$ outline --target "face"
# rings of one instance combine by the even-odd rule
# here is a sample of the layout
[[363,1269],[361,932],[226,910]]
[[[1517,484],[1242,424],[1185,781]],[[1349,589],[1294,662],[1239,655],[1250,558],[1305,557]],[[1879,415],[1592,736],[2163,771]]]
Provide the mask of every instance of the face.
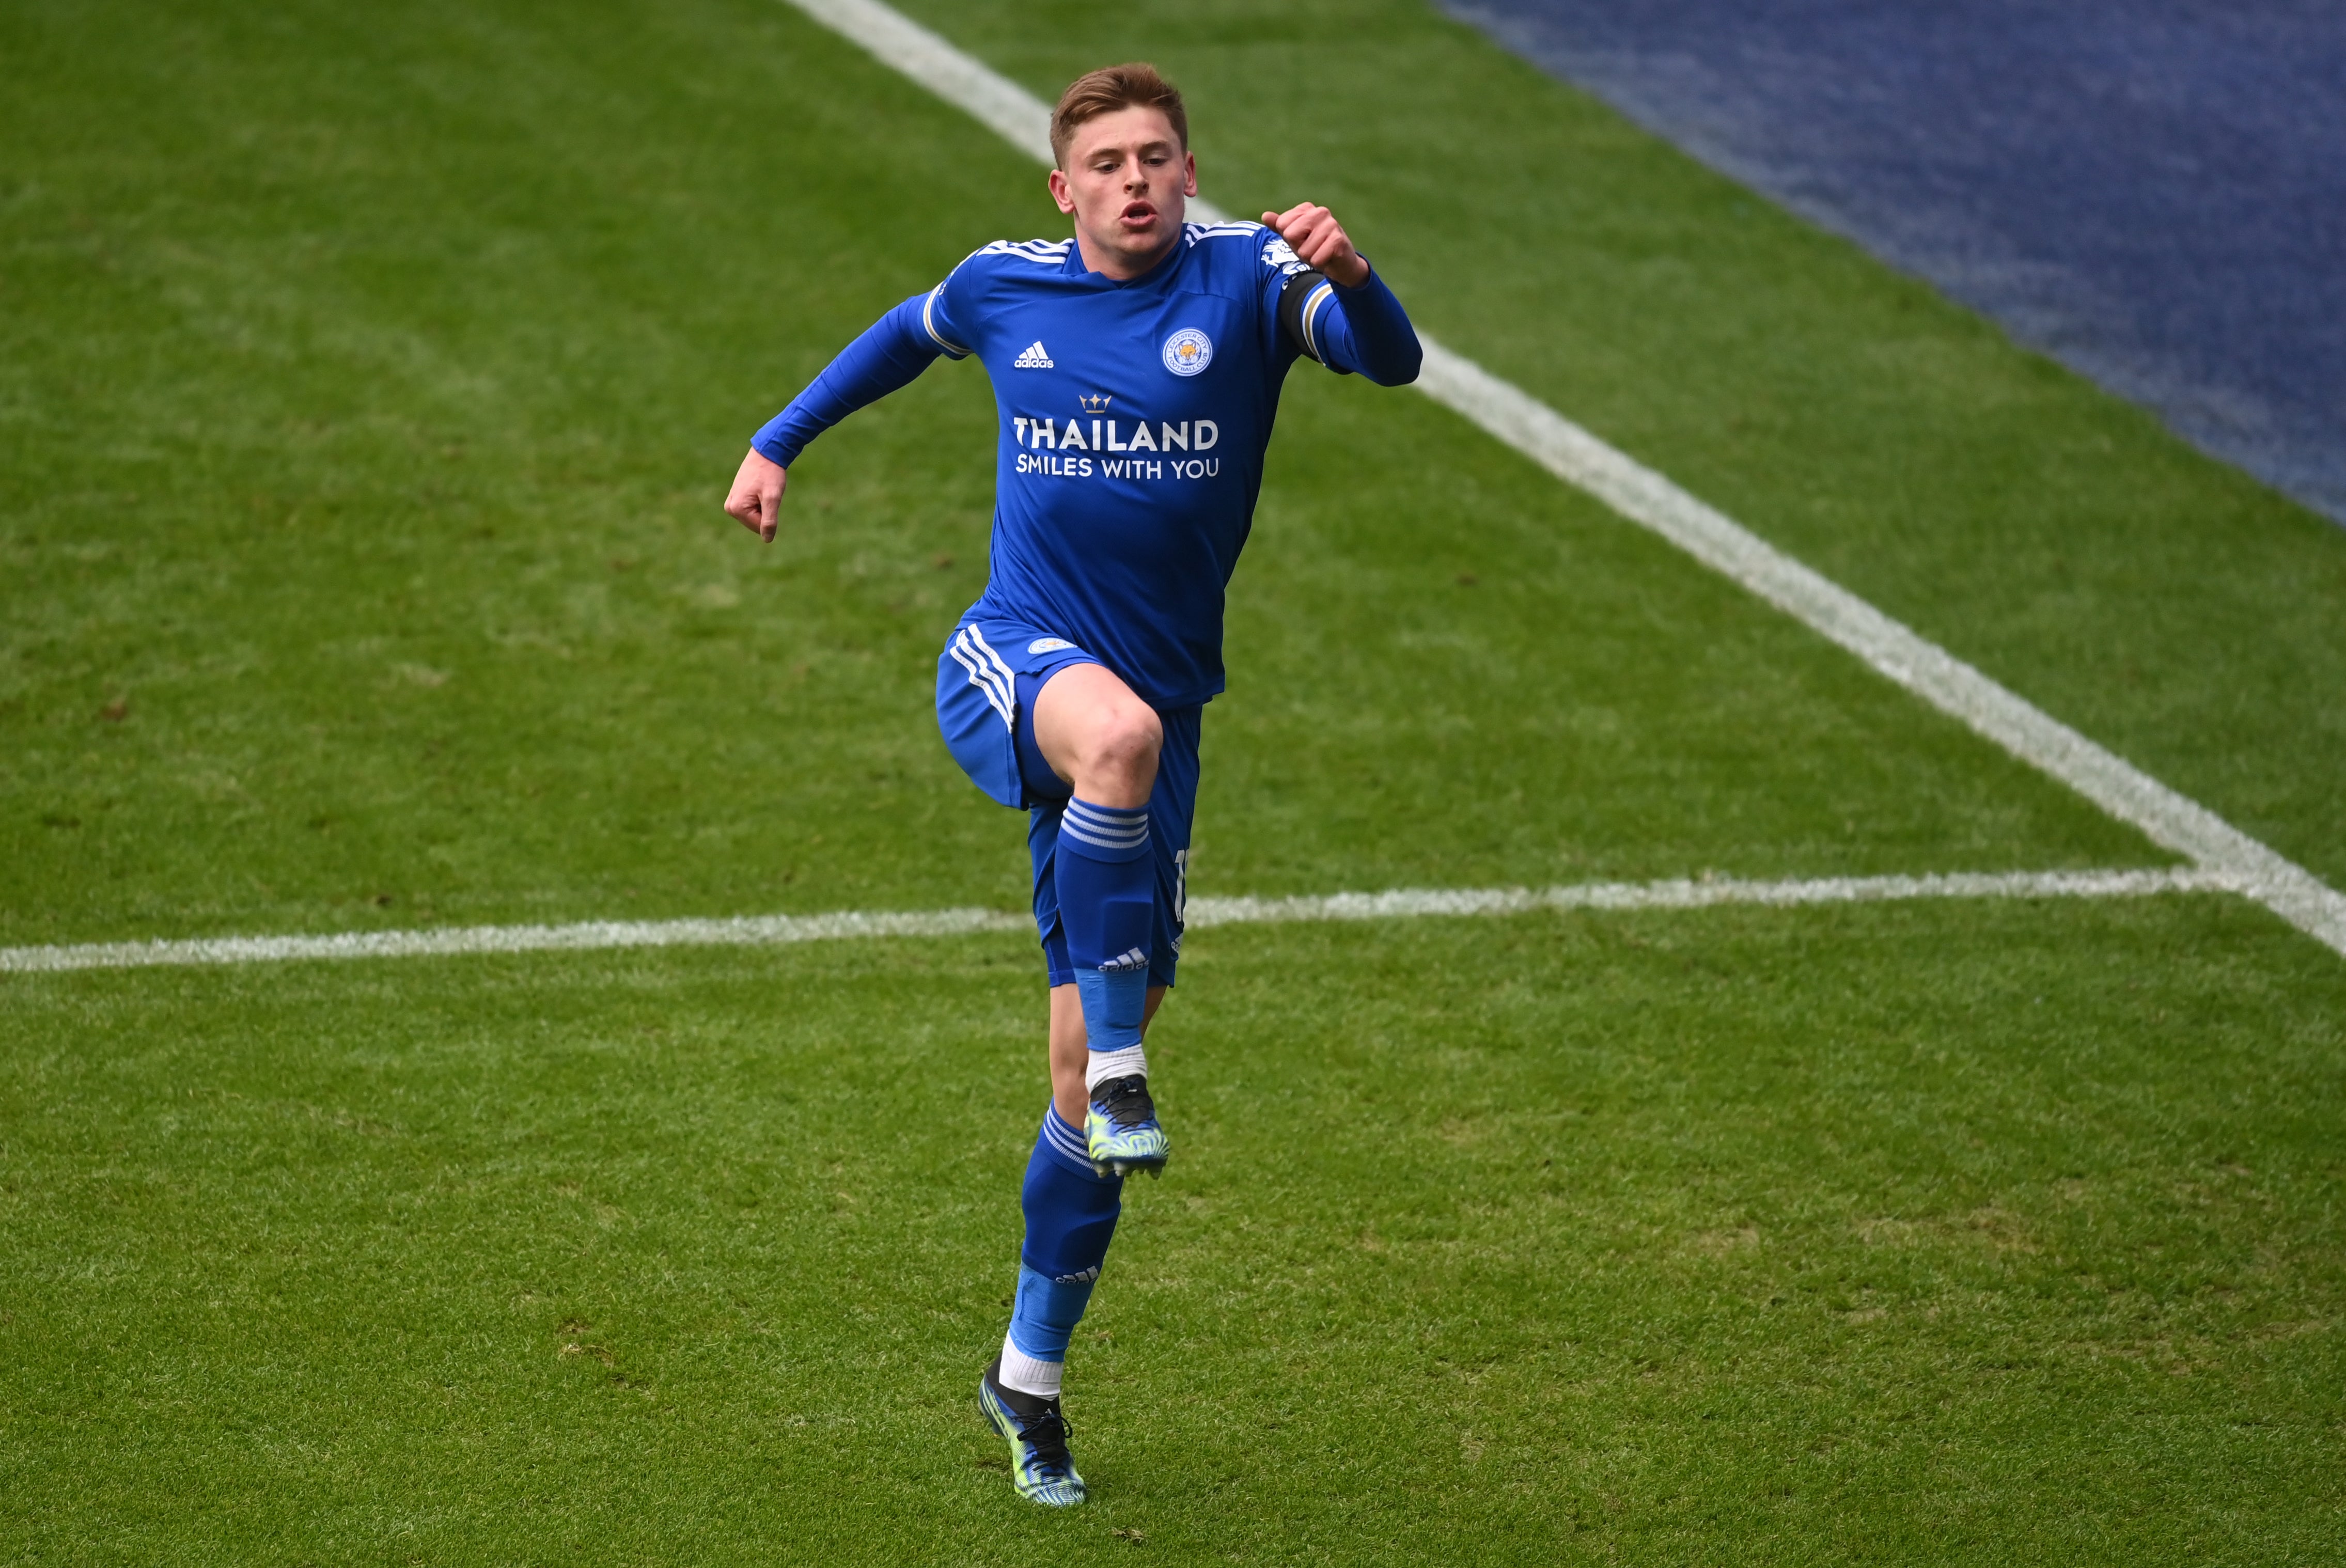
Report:
[[1086,264],[1113,275],[1132,276],[1152,266],[1179,237],[1187,199],[1197,192],[1194,158],[1181,148],[1168,117],[1154,107],[1131,107],[1096,117],[1078,127],[1061,168],[1050,171],[1050,190],[1061,211],[1073,215]]

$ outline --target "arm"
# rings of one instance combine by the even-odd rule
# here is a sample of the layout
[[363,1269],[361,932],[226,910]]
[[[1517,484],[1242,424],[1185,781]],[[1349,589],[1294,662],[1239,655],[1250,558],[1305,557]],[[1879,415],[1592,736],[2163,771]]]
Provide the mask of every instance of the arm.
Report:
[[1341,373],[1356,372],[1382,386],[1404,385],[1416,380],[1423,356],[1422,347],[1402,305],[1358,252],[1329,209],[1307,202],[1280,214],[1265,212],[1262,222],[1277,231],[1308,270],[1288,278],[1281,288],[1279,308],[1283,330],[1301,351]]
[[1413,329],[1398,300],[1373,272],[1358,287],[1347,289],[1312,271],[1289,279],[1280,297],[1281,325],[1301,351],[1340,373],[1356,372],[1382,386],[1402,386],[1416,381],[1423,352]]
[[922,294],[899,304],[842,351],[782,412],[756,433],[725,504],[725,511],[769,543],[773,538],[789,466],[816,436],[853,412],[913,382],[941,352],[960,358],[929,326],[933,295]]

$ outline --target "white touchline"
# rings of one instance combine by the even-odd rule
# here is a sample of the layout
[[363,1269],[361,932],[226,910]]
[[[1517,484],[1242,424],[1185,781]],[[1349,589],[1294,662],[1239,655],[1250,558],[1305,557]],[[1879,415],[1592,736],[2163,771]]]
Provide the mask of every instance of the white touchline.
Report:
[[[2244,894],[2339,952],[2346,955],[2346,895],[1882,613],[1531,396],[1421,333],[1426,355],[1418,388],[1565,481],[1658,535],[1845,648],[1892,680]],[[1030,157],[1049,163],[1048,107],[1021,87],[878,0],[790,0],[797,8],[976,118]],[[1200,221],[1228,221],[1222,211],[1201,200],[1192,204]]]
[[[1958,898],[2102,898],[2238,891],[2221,873],[2185,869],[1985,873],[1756,881],[1725,878],[1563,885],[1545,889],[1411,890],[1279,898],[1196,898],[1188,901],[1186,924],[1192,929],[1223,925],[1502,915],[1545,910],[1691,910],[1729,905],[1790,906]],[[1034,929],[1029,915],[971,908],[935,911],[472,927],[296,936],[230,937],[0,949],[0,972],[48,972],[84,970],[688,946],[759,946],[862,938],[934,938]]]

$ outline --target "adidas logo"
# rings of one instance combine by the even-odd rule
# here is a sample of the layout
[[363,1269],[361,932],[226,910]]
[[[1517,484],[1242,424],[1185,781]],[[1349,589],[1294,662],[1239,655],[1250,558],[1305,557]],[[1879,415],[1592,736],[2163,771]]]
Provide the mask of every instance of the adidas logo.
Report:
[[1014,368],[1055,368],[1055,363],[1049,357],[1041,341],[1037,340],[1019,355],[1014,362]]
[[1127,972],[1146,966],[1149,962],[1148,954],[1141,949],[1135,947],[1125,953],[1099,965],[1103,972]]

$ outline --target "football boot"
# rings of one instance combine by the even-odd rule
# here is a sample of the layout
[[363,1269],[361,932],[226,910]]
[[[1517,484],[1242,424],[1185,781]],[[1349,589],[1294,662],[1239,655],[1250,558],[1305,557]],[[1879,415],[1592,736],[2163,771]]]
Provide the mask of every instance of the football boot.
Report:
[[1168,1143],[1144,1075],[1135,1074],[1104,1081],[1091,1090],[1085,1127],[1088,1156],[1098,1175],[1121,1176],[1141,1170],[1158,1177],[1168,1159]]
[[1069,1431],[1057,1397],[1046,1399],[1007,1388],[998,1381],[999,1356],[983,1373],[977,1396],[981,1413],[1011,1447],[1013,1485],[1020,1496],[1047,1507],[1066,1507],[1082,1503],[1087,1495],[1085,1484],[1076,1469],[1067,1447]]

